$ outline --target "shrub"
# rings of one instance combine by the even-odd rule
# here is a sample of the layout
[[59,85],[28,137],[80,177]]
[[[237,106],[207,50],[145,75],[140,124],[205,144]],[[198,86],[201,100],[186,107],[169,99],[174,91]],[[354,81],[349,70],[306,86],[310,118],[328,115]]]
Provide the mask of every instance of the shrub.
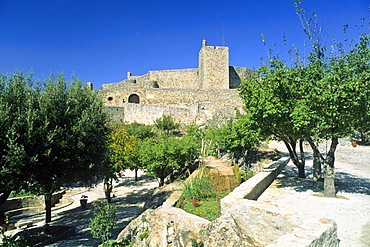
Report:
[[99,238],[102,240],[102,244],[110,239],[108,238],[112,235],[111,231],[116,228],[115,223],[116,225],[116,206],[111,205],[107,202],[100,204],[96,203],[92,203],[95,208],[94,217],[95,215],[94,219],[90,220],[89,227],[91,228],[91,232],[94,238]]

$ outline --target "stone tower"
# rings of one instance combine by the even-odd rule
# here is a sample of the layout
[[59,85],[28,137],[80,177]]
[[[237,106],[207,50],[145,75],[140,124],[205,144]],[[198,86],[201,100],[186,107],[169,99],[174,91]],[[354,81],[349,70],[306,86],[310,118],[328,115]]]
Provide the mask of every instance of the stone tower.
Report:
[[200,89],[229,89],[229,58],[228,47],[211,46],[207,46],[206,42],[204,39],[202,42],[202,47],[199,53],[199,71]]

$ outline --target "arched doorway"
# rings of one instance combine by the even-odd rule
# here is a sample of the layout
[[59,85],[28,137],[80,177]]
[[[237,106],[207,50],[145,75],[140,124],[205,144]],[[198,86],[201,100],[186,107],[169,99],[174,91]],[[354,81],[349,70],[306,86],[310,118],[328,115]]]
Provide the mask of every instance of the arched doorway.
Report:
[[128,99],[128,103],[138,103],[136,104],[140,103],[140,99],[138,95],[137,94],[134,94],[130,95]]

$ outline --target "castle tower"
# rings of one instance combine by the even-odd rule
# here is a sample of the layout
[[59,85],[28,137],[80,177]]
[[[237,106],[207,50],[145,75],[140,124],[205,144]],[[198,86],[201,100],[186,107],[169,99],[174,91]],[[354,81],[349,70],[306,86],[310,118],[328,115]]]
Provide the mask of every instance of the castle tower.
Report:
[[204,39],[202,42],[202,47],[199,53],[199,71],[200,89],[229,89],[229,58],[228,47],[211,46],[207,46],[206,42]]

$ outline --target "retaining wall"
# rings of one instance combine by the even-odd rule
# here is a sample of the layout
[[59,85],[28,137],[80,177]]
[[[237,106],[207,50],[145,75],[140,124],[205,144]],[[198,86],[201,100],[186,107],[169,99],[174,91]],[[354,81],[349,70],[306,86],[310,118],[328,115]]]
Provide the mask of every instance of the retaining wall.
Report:
[[[5,203],[0,206],[0,210],[1,212],[5,212],[9,211],[23,208],[36,207],[41,206],[39,207],[44,207],[44,196],[42,195],[40,196],[31,196],[12,198],[8,199]],[[59,191],[61,192],[54,193],[51,198],[51,202],[53,206],[54,205],[59,202],[59,201],[65,193],[65,191]]]

